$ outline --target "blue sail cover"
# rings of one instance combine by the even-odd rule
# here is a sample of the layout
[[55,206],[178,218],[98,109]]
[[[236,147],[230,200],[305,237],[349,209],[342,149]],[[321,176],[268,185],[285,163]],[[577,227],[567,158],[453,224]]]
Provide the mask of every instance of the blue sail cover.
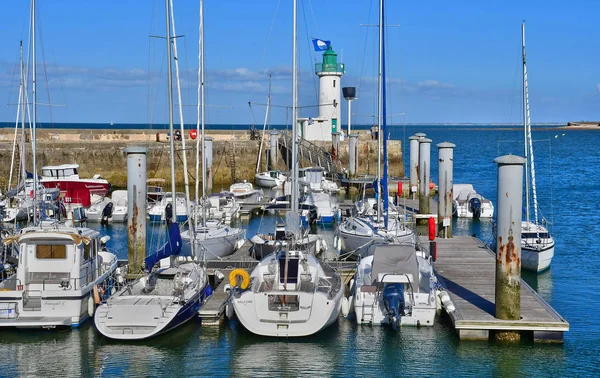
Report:
[[177,223],[172,223],[169,228],[168,236],[167,241],[162,247],[153,254],[146,257],[145,262],[146,269],[149,271],[154,267],[154,265],[162,259],[167,257],[179,255],[182,247],[182,239],[180,233],[179,227]]

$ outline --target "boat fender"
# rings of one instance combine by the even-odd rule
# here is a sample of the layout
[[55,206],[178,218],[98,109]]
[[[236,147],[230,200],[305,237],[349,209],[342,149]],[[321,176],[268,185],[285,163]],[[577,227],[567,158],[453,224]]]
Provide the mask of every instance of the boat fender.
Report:
[[228,319],[232,319],[232,318],[234,314],[234,310],[231,301],[227,301],[225,307],[225,315]]
[[439,295],[441,300],[442,304],[448,313],[454,312],[455,311],[455,307],[446,291],[441,291]]
[[333,242],[334,250],[339,251],[339,239],[338,235],[335,235],[333,239]]
[[94,296],[90,295],[88,299],[88,314],[91,318],[92,317],[94,316],[95,306]]
[[224,274],[218,270],[215,270],[215,275],[219,280],[223,280],[224,278]]
[[250,276],[247,271],[241,268],[238,268],[231,271],[229,275],[229,284],[233,287],[239,287],[243,290],[247,289],[250,283]]
[[349,305],[349,301],[347,297],[343,297],[342,300],[341,310],[342,312],[343,317],[346,318],[349,314],[349,310],[350,306]]
[[104,291],[96,285],[93,288],[93,303],[97,305],[98,303],[99,305],[101,301],[101,297],[104,293]]
[[224,289],[223,289],[225,293],[229,293],[231,289],[231,285],[227,284],[225,284],[224,287]]

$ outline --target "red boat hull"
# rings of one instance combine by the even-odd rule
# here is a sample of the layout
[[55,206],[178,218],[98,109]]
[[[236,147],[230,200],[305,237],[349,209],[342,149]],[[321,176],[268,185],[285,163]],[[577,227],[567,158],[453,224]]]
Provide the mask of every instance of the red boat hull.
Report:
[[72,179],[42,179],[41,182],[44,187],[49,188],[58,188],[60,191],[60,197],[66,205],[73,204],[80,204],[85,207],[89,207],[92,203],[92,195],[107,196],[109,191],[109,184],[106,180],[86,179],[80,179],[76,180]]

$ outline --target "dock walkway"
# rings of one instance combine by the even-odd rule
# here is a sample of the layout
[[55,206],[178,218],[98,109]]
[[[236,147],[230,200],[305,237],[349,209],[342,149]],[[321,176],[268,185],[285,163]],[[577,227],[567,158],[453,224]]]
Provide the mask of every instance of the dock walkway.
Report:
[[[438,279],[449,295],[456,308],[449,316],[460,339],[485,340],[492,336],[494,331],[513,331],[533,333],[533,341],[556,342],[562,342],[564,332],[569,331],[569,323],[559,314],[521,278],[521,320],[514,321],[495,319],[495,255],[483,242],[476,238],[467,236],[456,236],[451,239],[436,239],[438,245],[437,260],[435,264],[435,269]],[[421,237],[421,243],[429,243],[425,237]]]

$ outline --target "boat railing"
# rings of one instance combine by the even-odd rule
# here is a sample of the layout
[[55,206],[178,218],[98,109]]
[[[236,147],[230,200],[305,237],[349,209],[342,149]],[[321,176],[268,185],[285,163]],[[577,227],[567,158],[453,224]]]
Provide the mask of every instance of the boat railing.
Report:
[[22,281],[15,276],[4,279],[1,283],[0,281],[0,289],[16,291],[19,288],[23,288]]

